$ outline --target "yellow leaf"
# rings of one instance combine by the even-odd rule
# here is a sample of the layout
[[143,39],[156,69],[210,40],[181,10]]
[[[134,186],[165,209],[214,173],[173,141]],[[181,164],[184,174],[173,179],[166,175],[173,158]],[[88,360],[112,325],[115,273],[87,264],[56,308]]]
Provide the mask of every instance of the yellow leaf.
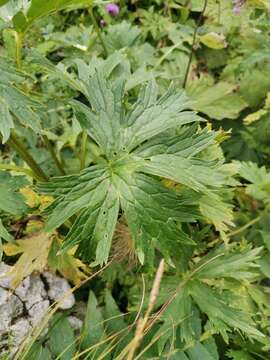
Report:
[[45,209],[54,199],[52,196],[43,195],[39,195],[33,191],[30,187],[25,187],[21,189],[20,190],[21,194],[25,197],[25,203],[31,208],[35,208],[39,207],[40,212],[41,211]]
[[171,190],[173,190],[177,192],[181,191],[182,187],[182,185],[175,182],[171,180],[167,179],[162,179],[162,184],[166,187]]
[[41,232],[44,227],[45,226],[43,221],[36,219],[30,219],[27,223],[25,230],[25,235],[30,235],[34,233]]
[[76,246],[68,251],[69,252],[64,252],[59,254],[59,250],[61,249],[61,239],[55,239],[52,245],[51,250],[49,254],[48,263],[49,267],[54,271],[58,271],[64,277],[70,281],[74,284],[79,284],[88,277],[91,271],[89,267],[80,260],[75,257]]
[[222,49],[227,47],[227,44],[225,36],[223,34],[219,34],[214,32],[210,32],[210,33],[200,36],[200,41],[205,45],[210,48],[215,49]]
[[41,195],[40,198],[40,206],[39,210],[42,211],[49,205],[53,202],[54,198],[51,196],[45,195]]
[[25,187],[20,189],[20,193],[24,196],[25,199],[25,203],[31,208],[35,208],[39,206],[40,202],[39,196],[29,187]]
[[31,274],[36,271],[41,273],[47,265],[47,260],[52,241],[51,237],[44,233],[36,233],[34,235],[17,240],[16,243],[8,243],[3,246],[4,251],[7,256],[13,256],[19,254],[21,254],[20,258],[17,261],[9,274],[11,278],[11,285],[14,289],[21,283],[23,279]]
[[267,113],[267,110],[263,109],[261,109],[256,112],[252,113],[245,117],[243,121],[245,123],[243,124],[249,125],[259,120],[263,116]]
[[269,0],[248,0],[248,5],[253,6],[257,8],[263,9],[267,9],[270,10],[270,5]]

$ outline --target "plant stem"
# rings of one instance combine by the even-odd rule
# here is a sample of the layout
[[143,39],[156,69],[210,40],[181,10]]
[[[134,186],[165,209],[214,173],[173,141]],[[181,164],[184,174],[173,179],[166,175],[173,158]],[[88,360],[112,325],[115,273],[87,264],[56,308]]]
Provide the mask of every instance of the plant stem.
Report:
[[156,70],[170,54],[176,49],[183,43],[183,40],[180,41],[169,48],[167,52],[163,55],[155,65],[154,68],[154,70]]
[[24,173],[29,176],[34,177],[34,175],[31,169],[29,169],[22,167],[14,165],[8,164],[0,164],[0,170],[8,170]]
[[32,169],[33,173],[38,180],[47,181],[48,181],[48,178],[40,167],[28,151],[24,144],[20,141],[14,132],[12,132],[7,144],[15,150],[18,154],[28,165],[31,169]]
[[147,308],[146,312],[143,318],[140,318],[137,323],[137,326],[134,338],[133,339],[126,348],[128,352],[126,357],[127,360],[133,360],[137,349],[144,335],[144,331],[147,325],[148,321],[157,299],[160,287],[161,280],[163,276],[164,270],[164,260],[163,258],[160,262],[154,281],[151,291]]
[[15,31],[15,40],[16,44],[15,55],[16,65],[18,69],[20,69],[22,64],[21,62],[22,56],[22,50],[23,36],[22,34]]
[[194,49],[196,41],[197,35],[198,30],[204,15],[205,11],[207,7],[207,0],[204,1],[204,6],[199,17],[198,21],[194,30],[192,42],[192,45],[190,53],[186,70],[183,84],[183,88],[186,88],[187,82],[188,77],[191,65]]
[[93,11],[93,7],[91,6],[89,10],[89,13],[94,27],[98,37],[102,46],[106,57],[108,56],[108,51],[104,42],[103,38],[101,34],[101,32],[97,22]]
[[42,137],[47,148],[51,155],[51,156],[55,163],[61,175],[65,175],[65,171],[55,152],[53,147],[50,141],[46,135],[43,135]]
[[85,168],[86,162],[86,157],[87,143],[87,139],[88,135],[86,131],[83,131],[82,135],[81,146],[80,162],[80,166],[81,170]]

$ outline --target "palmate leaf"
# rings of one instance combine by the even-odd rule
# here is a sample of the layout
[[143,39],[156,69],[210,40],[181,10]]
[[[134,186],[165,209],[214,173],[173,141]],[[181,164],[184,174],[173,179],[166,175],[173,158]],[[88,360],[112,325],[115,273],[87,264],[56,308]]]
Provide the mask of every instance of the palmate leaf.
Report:
[[[154,79],[142,88],[136,102],[126,110],[124,103],[124,93],[125,83],[122,78],[108,79],[104,73],[103,66],[85,78],[84,84],[91,107],[77,101],[73,103],[75,113],[82,126],[102,150],[97,164],[84,170],[80,174],[52,179],[49,183],[39,184],[39,191],[57,197],[46,211],[49,217],[46,229],[51,232],[74,214],[79,214],[63,244],[66,249],[79,244],[78,252],[85,258],[89,259],[96,253],[95,265],[102,264],[108,260],[114,231],[119,212],[125,216],[131,232],[135,248],[142,263],[146,256],[149,261],[153,258],[154,249],[158,249],[166,257],[176,256],[181,247],[175,245],[192,241],[182,228],[181,222],[194,222],[199,215],[194,203],[194,198],[166,188],[159,181],[160,176],[182,184],[198,193],[210,194],[213,190],[223,188],[224,176],[218,170],[222,164],[216,161],[208,161],[196,158],[197,154],[214,142],[214,134],[193,128],[190,138],[186,138],[189,130],[180,128],[185,125],[197,122],[201,119],[194,113],[187,110],[189,103],[184,93],[171,88],[162,96],[158,98],[158,90]],[[182,136],[176,136],[179,130]]]
[[29,29],[35,21],[54,12],[69,8],[88,6],[93,4],[93,0],[50,0],[46,1],[40,0],[33,0],[26,4],[22,3],[18,10],[12,18],[12,22],[14,27],[17,32],[23,33]]
[[11,128],[14,128],[13,116],[15,116],[23,125],[32,129],[37,132],[40,131],[40,118],[35,110],[39,107],[41,108],[41,105],[37,102],[31,99],[12,85],[2,84],[0,79],[0,132],[3,136],[3,143],[9,138]]
[[268,202],[269,197],[270,193],[270,174],[264,166],[260,167],[255,163],[251,162],[242,162],[240,167],[239,172],[240,176],[249,182],[246,188],[247,193],[252,196],[256,199]]
[[[194,340],[200,341],[205,333],[210,334],[220,333],[226,342],[228,342],[230,332],[237,330],[251,338],[255,338],[260,341],[264,339],[264,335],[258,330],[256,324],[257,314],[244,306],[241,309],[238,305],[243,303],[243,293],[239,292],[235,292],[230,288],[223,288],[223,282],[229,280],[236,284],[238,281],[241,288],[246,286],[251,289],[250,281],[257,281],[257,276],[253,269],[258,268],[256,261],[261,250],[260,248],[251,249],[232,246],[229,249],[223,248],[213,251],[201,259],[184,277],[181,283],[167,291],[169,299],[175,298],[166,308],[161,318],[163,324],[158,330],[157,334],[163,334],[165,331],[165,338],[161,337],[159,341],[159,348],[161,352],[168,341],[169,343],[174,337],[173,333],[177,334],[175,342],[185,343],[189,346],[193,346]],[[162,281],[169,282],[176,279],[172,275]],[[202,313],[208,321],[203,325],[201,317]],[[246,297],[252,302],[252,296],[246,293]],[[264,299],[260,293],[258,299]],[[177,287],[176,294],[174,289]],[[219,278],[221,281],[219,285]]]
[[41,128],[40,124],[41,120],[39,114],[42,107],[41,103],[34,99],[17,88],[16,84],[22,83],[25,79],[22,73],[20,73],[5,59],[1,59],[0,62],[0,134],[2,137],[2,143],[5,143],[9,138],[11,130],[15,127],[15,120],[20,122],[24,126],[30,128],[36,132],[40,132]]

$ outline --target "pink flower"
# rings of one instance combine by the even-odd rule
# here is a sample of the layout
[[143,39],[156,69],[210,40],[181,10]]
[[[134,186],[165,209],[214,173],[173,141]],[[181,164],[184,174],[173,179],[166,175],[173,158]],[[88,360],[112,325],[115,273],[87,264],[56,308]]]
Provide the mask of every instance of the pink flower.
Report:
[[115,16],[117,16],[118,15],[120,10],[118,5],[113,3],[106,5],[106,9],[107,13],[114,17]]

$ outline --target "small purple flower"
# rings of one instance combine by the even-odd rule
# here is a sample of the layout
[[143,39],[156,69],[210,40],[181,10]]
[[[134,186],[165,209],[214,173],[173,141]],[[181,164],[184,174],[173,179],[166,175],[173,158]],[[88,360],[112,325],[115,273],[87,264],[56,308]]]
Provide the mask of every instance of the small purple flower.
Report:
[[232,0],[233,6],[233,13],[236,15],[240,15],[242,8],[245,2],[245,0]]
[[106,9],[107,13],[114,17],[118,15],[120,10],[118,5],[113,3],[109,3],[111,4],[106,5]]
[[103,19],[101,19],[100,22],[100,26],[103,28],[107,26],[107,22]]

